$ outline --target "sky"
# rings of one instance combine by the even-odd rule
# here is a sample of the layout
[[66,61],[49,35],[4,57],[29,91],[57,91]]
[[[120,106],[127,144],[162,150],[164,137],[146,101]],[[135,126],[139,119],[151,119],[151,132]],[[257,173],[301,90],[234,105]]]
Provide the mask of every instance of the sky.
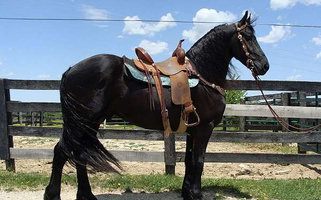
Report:
[[[260,79],[264,80],[320,81],[321,49],[321,0],[224,0],[172,1],[164,0],[160,1],[142,0],[129,1],[111,0],[100,1],[72,0],[0,0],[0,78],[42,80],[59,80],[63,72],[78,62],[95,54],[106,53],[121,56],[125,55],[130,58],[135,57],[134,48],[140,46],[146,49],[156,61],[164,60],[169,57],[180,39],[184,39],[183,48],[187,51],[195,41],[216,25],[235,22],[240,20],[246,10],[250,11],[252,16],[256,17],[255,28],[256,36],[270,63],[270,71]],[[42,91],[36,92],[12,91],[12,99],[24,101],[59,101],[58,91]],[[245,66],[233,59],[232,63],[236,66],[237,72],[241,80],[252,80],[251,74]],[[55,20],[12,20],[12,18],[37,19],[57,19]],[[152,20],[152,22],[140,21],[138,20]],[[212,23],[194,23],[201,22],[214,22]]]

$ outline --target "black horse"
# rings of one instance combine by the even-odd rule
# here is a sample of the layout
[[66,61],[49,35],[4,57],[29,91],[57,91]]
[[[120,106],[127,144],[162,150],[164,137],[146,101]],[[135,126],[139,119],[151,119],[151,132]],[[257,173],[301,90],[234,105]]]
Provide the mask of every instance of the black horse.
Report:
[[[91,191],[86,168],[93,171],[118,172],[121,167],[117,159],[106,150],[96,137],[100,123],[104,120],[116,115],[121,117],[132,123],[144,128],[163,130],[160,103],[155,95],[155,109],[151,111],[149,93],[147,84],[130,79],[124,75],[124,62],[122,58],[114,55],[103,54],[91,57],[80,62],[64,73],[61,82],[61,101],[64,124],[62,137],[55,147],[51,179],[44,196],[44,200],[59,200],[60,196],[62,171],[64,164],[68,161],[75,166],[77,170],[78,185],[77,200],[97,200]],[[243,18],[236,23],[220,25],[212,29],[194,44],[186,53],[186,57],[193,63],[193,67],[206,81],[223,87],[228,73],[230,60],[234,57],[245,65],[256,75],[264,75],[269,69],[268,61],[257,42],[250,17],[246,11]],[[225,97],[213,88],[201,81],[197,86],[191,89],[191,96],[200,118],[200,124],[187,129],[185,168],[185,176],[182,188],[182,195],[185,200],[202,199],[201,190],[201,176],[203,169],[205,153],[208,142],[214,127],[220,123],[225,107]],[[175,131],[175,126],[179,124],[181,111],[181,107],[173,104],[170,97],[170,89],[164,88],[165,101],[170,117],[170,123]],[[156,90],[153,94],[157,94]]]

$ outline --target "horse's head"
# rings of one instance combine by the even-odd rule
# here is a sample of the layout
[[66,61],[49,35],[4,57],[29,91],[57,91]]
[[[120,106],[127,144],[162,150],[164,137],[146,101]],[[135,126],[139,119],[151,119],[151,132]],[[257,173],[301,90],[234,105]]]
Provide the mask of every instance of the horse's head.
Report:
[[251,14],[250,16],[246,10],[246,12],[242,19],[236,23],[235,22],[234,28],[235,32],[231,40],[230,47],[234,57],[241,62],[251,70],[253,74],[258,75],[263,75],[267,72],[269,68],[269,64],[267,59],[264,53],[258,43],[254,33],[254,30],[251,24]]

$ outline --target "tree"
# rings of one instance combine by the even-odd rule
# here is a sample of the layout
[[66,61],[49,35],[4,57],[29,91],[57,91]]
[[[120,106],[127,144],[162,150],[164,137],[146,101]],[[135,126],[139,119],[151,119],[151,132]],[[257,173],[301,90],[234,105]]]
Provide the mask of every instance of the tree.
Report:
[[[239,104],[241,99],[241,98],[245,97],[246,93],[246,91],[242,90],[229,90],[227,91],[226,92],[226,103],[229,104]],[[232,77],[231,75],[231,80],[237,80],[241,77],[240,76],[234,75]]]
[[229,104],[239,104],[242,97],[244,97],[246,95],[246,91],[230,90],[228,91],[226,91],[226,103]]

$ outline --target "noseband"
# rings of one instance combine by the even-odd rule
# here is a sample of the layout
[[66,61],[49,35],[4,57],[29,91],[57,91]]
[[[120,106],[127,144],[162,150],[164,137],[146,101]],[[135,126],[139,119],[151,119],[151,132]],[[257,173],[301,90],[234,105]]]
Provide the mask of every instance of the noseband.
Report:
[[241,36],[241,31],[245,29],[246,28],[248,24],[246,23],[243,25],[239,27],[238,24],[239,23],[235,23],[237,33],[237,37],[239,40],[242,46],[242,48],[247,58],[246,63],[246,67],[251,70],[252,73],[255,74],[254,70],[255,66],[253,61],[254,57],[252,56],[248,50],[248,46],[246,45],[245,40],[244,41],[242,34]]

